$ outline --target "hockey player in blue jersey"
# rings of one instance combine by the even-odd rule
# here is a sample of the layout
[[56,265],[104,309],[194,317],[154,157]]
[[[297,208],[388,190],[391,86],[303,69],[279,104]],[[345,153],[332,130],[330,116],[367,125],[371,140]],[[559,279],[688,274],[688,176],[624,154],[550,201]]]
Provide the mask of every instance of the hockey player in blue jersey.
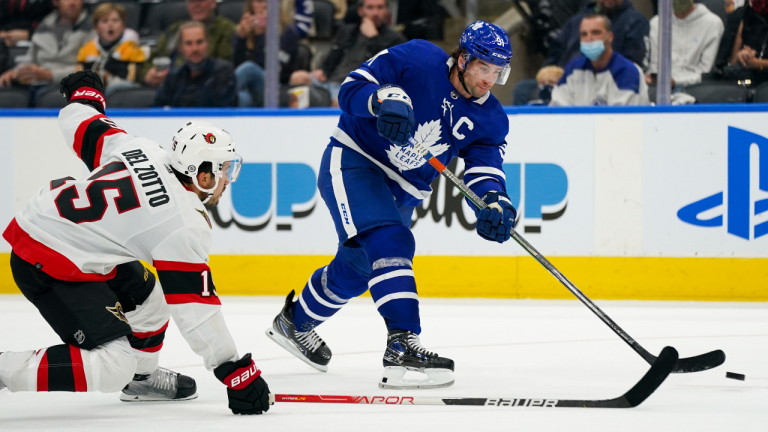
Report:
[[[415,240],[409,228],[414,207],[431,194],[430,184],[439,174],[413,151],[407,141],[412,135],[446,166],[457,155],[465,161],[464,182],[491,207],[477,213],[477,233],[485,239],[498,242],[508,241],[516,216],[516,211],[507,197],[502,166],[509,126],[507,117],[498,101],[489,91],[494,84],[505,84],[512,52],[507,32],[496,26],[478,20],[464,31],[459,46],[450,55],[427,41],[415,40],[380,52],[351,73],[341,86],[339,103],[343,113],[322,159],[318,182],[320,193],[331,213],[339,238],[338,253],[329,265],[315,270],[295,303],[293,290],[288,296],[284,308],[267,331],[269,337],[302,360],[321,371],[326,371],[332,352],[314,329],[343,307],[350,299],[369,291],[387,326],[389,334],[383,360],[385,371],[379,384],[380,388],[425,388],[446,387],[453,384],[453,361],[423,348],[420,343],[419,305],[412,263],[415,251]],[[419,371],[427,375],[418,381],[402,379],[407,370]]]

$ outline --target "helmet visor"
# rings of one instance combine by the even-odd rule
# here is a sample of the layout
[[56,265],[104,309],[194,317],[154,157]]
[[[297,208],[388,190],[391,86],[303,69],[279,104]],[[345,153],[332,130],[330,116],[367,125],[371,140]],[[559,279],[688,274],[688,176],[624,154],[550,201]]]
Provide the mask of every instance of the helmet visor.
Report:
[[494,65],[480,60],[470,63],[471,57],[470,55],[466,64],[465,73],[486,81],[501,85],[505,84],[508,78],[510,71],[510,65],[502,66]]
[[242,163],[242,158],[239,154],[235,154],[233,158],[222,163],[220,167],[221,176],[225,179],[230,183],[232,183],[236,181],[239,175],[241,169]]

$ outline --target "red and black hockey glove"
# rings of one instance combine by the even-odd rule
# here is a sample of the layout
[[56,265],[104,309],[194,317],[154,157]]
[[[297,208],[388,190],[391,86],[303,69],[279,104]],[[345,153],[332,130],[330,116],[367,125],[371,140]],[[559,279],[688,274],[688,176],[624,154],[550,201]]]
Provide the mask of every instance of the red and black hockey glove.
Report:
[[60,93],[64,95],[68,102],[76,102],[90,105],[102,114],[105,114],[106,102],[103,95],[104,89],[103,83],[99,75],[89,70],[90,71],[80,71],[73,73],[62,79],[60,86]]
[[269,410],[271,402],[271,396],[267,383],[261,376],[261,372],[252,360],[250,352],[239,360],[225,363],[214,369],[215,376],[227,386],[227,392],[229,400],[229,407],[234,414],[242,414],[246,415],[261,414]]

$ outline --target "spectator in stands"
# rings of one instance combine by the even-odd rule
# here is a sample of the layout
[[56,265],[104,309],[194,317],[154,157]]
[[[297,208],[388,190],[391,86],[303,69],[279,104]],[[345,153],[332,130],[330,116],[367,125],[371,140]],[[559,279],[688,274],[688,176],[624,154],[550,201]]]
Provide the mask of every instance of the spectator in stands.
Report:
[[[243,16],[237,28],[235,38],[233,63],[236,68],[235,73],[237,79],[238,101],[238,107],[264,106],[265,54],[265,39],[267,11],[267,0],[247,0],[245,6]],[[288,13],[282,9],[280,14],[282,31],[278,58],[280,62],[280,84],[287,84],[292,72],[296,70],[298,57],[299,35]]]
[[538,86],[531,96],[531,99],[527,105],[546,105],[550,104],[552,91],[557,85],[564,73],[564,70],[558,66],[550,65],[552,66],[546,66],[539,70],[536,76],[536,79]]
[[[643,67],[646,56],[646,39],[649,34],[649,21],[638,11],[633,6],[630,0],[597,0],[597,2],[588,4],[584,12],[574,16],[566,22],[555,39],[551,42],[544,65],[557,65],[564,68],[575,58],[580,56],[580,25],[585,14],[600,13],[612,20],[615,29],[612,50],[619,53],[624,57]],[[514,91],[514,104],[519,105],[527,103],[527,98],[536,85],[534,80],[522,80],[517,85]]]
[[768,81],[768,0],[752,0],[750,5],[743,6],[743,14],[730,51],[730,57],[728,63],[723,70],[723,78],[730,80],[749,80],[754,85]]
[[583,17],[590,13],[599,13],[606,16],[614,23],[613,27],[615,31],[612,49],[642,67],[646,56],[646,38],[649,34],[649,21],[638,11],[634,8],[630,0],[599,0],[588,5],[585,12],[571,18],[563,27],[557,38],[549,48],[546,65],[555,64],[564,67],[575,58],[580,56],[580,27]]
[[137,80],[137,69],[146,59],[146,55],[139,45],[139,36],[134,30],[126,28],[127,13],[124,7],[118,4],[108,3],[101,3],[92,14],[92,23],[97,35],[80,49],[77,60],[81,69],[91,70],[100,75],[105,87],[105,96],[118,89],[125,88],[138,87]]
[[[713,67],[719,43],[724,31],[724,27],[721,19],[702,4],[694,4],[692,0],[673,0],[672,37],[672,87],[678,92],[686,86],[701,82],[703,73],[708,73]],[[659,19],[657,15],[650,20],[650,38],[649,65],[645,78],[648,84],[656,84],[656,75],[658,71],[659,29]]]
[[[185,0],[191,20],[205,23],[209,42],[209,56],[228,61],[232,59],[233,46],[232,39],[237,25],[231,21],[216,14],[216,0]],[[157,58],[169,58],[174,66],[181,66],[185,62],[178,54],[177,50],[180,26],[188,21],[184,20],[172,24],[159,39],[157,45],[152,52],[149,60],[144,66],[142,73],[145,83],[154,87],[159,86],[165,78],[169,69],[155,67],[153,63]]]
[[30,61],[19,65],[14,69],[5,72],[0,78],[0,86],[9,86],[13,83],[29,87],[31,94],[31,103],[34,104],[35,98],[52,84],[57,88],[60,80],[75,71],[78,51],[88,40],[92,35],[90,21],[87,13],[83,7],[83,0],[55,0],[56,9],[44,18],[31,38],[31,45],[28,57]]
[[184,60],[183,64],[172,69],[158,90],[153,106],[187,107],[234,107],[236,103],[236,83],[233,66],[230,62],[209,56],[209,43],[206,33],[206,25],[197,21],[192,21],[179,26],[179,40],[177,49]]
[[406,42],[404,37],[390,29],[386,23],[389,13],[386,0],[359,0],[358,5],[358,12],[362,22],[358,25],[349,24],[341,27],[333,41],[332,47],[321,67],[311,72],[297,71],[292,74],[290,84],[295,86],[312,84],[324,88],[330,92],[332,100],[332,106],[338,106],[338,95],[341,84],[346,78],[348,74],[357,68],[365,61],[384,49]]
[[19,40],[29,40],[34,29],[44,17],[53,11],[54,7],[52,0],[41,0],[37,1],[19,0],[0,0],[0,37],[7,47],[15,46]]
[[644,105],[649,103],[647,86],[641,69],[635,63],[613,50],[612,45],[614,36],[611,27],[610,19],[603,15],[588,14],[583,17],[580,29],[580,49],[583,55],[575,59],[568,64],[562,77],[552,93],[551,106],[631,105]]

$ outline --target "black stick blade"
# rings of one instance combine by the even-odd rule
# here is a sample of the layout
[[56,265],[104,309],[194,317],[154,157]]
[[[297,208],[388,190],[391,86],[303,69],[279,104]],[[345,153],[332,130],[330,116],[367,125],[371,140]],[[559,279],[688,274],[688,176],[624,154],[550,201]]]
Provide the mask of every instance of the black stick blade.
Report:
[[678,361],[678,352],[672,347],[669,346],[664,348],[657,359],[643,378],[632,388],[620,398],[626,401],[627,407],[635,407],[639,405],[651,395],[664,381],[672,371]]
[[725,353],[721,350],[717,350],[693,357],[679,359],[672,371],[674,373],[687,373],[708,370],[714,368],[723,364],[725,360]]
[[668,377],[675,365],[678,359],[678,353],[673,347],[665,347],[646,374],[628,391],[623,395],[614,399],[602,400],[559,400],[555,407],[576,407],[599,408],[632,408],[638,406],[652,394],[664,381]]

